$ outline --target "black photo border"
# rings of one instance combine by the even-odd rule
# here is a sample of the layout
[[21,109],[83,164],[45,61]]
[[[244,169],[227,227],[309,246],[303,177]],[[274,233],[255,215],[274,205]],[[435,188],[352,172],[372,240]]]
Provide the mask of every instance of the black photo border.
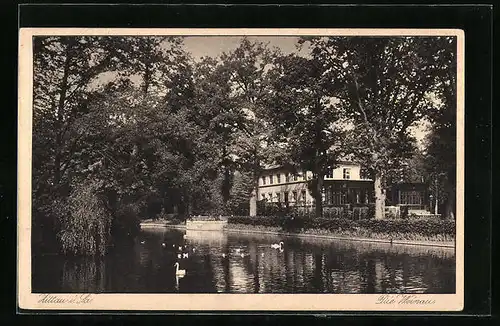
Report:
[[[9,105],[4,106],[3,125],[5,153],[1,161],[2,180],[1,187],[1,228],[4,233],[0,243],[9,245],[9,262],[5,264],[11,276],[3,287],[9,295],[8,302],[3,308],[11,309],[6,314],[19,314],[23,323],[28,322],[28,315],[79,315],[90,322],[95,318],[86,315],[114,315],[114,319],[121,320],[124,315],[152,314],[156,316],[167,315],[210,314],[202,311],[181,312],[105,311],[94,312],[42,311],[22,311],[17,308],[16,285],[16,242],[17,222],[16,218],[17,132],[17,86],[18,32],[20,27],[81,27],[140,28],[446,28],[461,29],[465,31],[465,257],[464,311],[458,312],[336,312],[216,312],[215,315],[252,315],[254,319],[259,315],[326,315],[395,317],[412,316],[487,316],[491,314],[492,184],[492,71],[493,13],[491,5],[278,5],[153,5],[139,4],[135,5],[81,4],[32,4],[8,7],[9,17],[2,23],[11,23],[12,18],[17,18],[14,26],[10,24],[5,42],[12,51],[6,61],[4,77],[9,76],[8,86],[4,88]],[[12,17],[14,9],[17,16]]]

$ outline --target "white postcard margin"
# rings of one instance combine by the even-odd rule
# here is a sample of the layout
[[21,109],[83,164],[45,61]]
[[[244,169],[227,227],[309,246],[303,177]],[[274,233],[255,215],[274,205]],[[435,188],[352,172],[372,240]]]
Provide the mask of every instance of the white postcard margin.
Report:
[[[17,287],[19,308],[30,310],[82,310],[187,311],[339,311],[462,311],[464,302],[464,127],[464,75],[465,35],[463,30],[455,29],[190,29],[82,28],[21,28],[19,32],[18,165],[18,274]],[[88,294],[32,293],[31,284],[31,188],[33,65],[32,38],[37,35],[167,35],[192,36],[298,36],[303,35],[336,36],[457,36],[457,150],[456,245],[455,253],[456,263],[456,293],[452,294],[221,294]]]

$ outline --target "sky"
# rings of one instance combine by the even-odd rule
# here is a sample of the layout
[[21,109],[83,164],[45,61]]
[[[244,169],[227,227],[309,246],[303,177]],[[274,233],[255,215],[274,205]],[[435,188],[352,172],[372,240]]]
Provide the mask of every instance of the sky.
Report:
[[[206,56],[216,57],[224,52],[227,52],[236,49],[242,37],[238,36],[234,36],[230,37],[226,36],[222,37],[216,36],[202,36],[198,37],[184,37],[184,46],[187,51],[190,52],[194,60],[198,61],[201,57]],[[298,38],[290,36],[291,37],[264,37],[260,36],[258,37],[247,37],[251,42],[258,41],[258,42],[267,43],[269,47],[277,47],[285,54],[289,54],[293,52],[297,52],[296,45]],[[304,48],[300,53],[305,53],[307,52]]]

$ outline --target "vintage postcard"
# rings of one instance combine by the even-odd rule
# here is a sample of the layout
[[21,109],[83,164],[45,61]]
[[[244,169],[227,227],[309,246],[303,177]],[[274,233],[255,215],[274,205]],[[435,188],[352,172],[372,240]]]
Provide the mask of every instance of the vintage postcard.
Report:
[[21,28],[19,42],[18,174],[18,307],[25,310],[216,311],[461,311],[464,305],[464,32],[451,29],[149,29]]

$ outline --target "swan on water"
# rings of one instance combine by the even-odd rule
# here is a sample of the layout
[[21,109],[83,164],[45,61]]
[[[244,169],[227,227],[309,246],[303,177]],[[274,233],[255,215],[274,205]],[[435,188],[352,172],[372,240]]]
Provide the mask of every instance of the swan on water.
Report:
[[183,274],[182,276],[180,275],[176,275],[176,290],[179,290],[179,279],[183,277]]
[[177,253],[177,258],[180,259],[181,259],[182,255],[179,253],[178,255]]
[[139,243],[143,244],[145,243],[145,242],[144,240]]
[[179,264],[177,261],[174,265],[176,268],[176,276],[184,276],[186,272],[186,270],[179,269]]
[[182,258],[188,258],[188,253],[187,252],[182,254]]
[[282,240],[279,244],[272,244],[271,247],[275,249],[278,249],[283,250],[283,249],[284,244]]
[[166,247],[166,244],[164,243],[160,244],[163,246],[161,247]]

